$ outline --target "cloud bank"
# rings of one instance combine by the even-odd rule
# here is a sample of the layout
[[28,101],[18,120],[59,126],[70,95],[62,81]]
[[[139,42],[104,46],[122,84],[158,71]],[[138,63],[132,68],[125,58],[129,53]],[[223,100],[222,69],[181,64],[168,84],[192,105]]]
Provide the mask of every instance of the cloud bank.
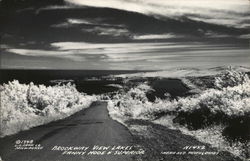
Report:
[[214,1],[208,0],[204,1],[204,0],[156,0],[106,0],[105,1],[101,0],[66,0],[67,2],[79,5],[95,7],[104,7],[117,9],[129,11],[136,12],[157,17],[169,17],[177,19],[184,16],[190,19],[201,21],[214,24],[225,25],[240,28],[244,28],[249,27],[250,11],[249,7],[250,3],[248,0],[218,0]]
[[175,67],[196,66],[203,67],[211,67],[216,66],[237,64],[246,65],[250,60],[249,48],[241,48],[222,45],[214,45],[199,43],[169,43],[165,42],[159,43],[146,42],[130,43],[115,43],[117,44],[99,43],[71,42],[56,42],[51,44],[52,50],[16,49],[18,48],[6,49],[7,53],[8,52],[24,56],[30,56],[38,58],[41,57],[53,57],[71,61],[72,62],[88,63],[91,67],[98,62],[101,62],[105,64],[110,68],[119,69],[148,69],[146,70],[155,69],[167,69]]

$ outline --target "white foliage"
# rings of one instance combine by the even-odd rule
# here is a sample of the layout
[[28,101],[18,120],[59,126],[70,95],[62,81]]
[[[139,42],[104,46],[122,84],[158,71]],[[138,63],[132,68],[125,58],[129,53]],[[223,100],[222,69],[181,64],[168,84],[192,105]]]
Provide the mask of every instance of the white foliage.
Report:
[[[151,120],[152,116],[156,113],[160,113],[162,112],[169,113],[173,112],[177,113],[181,111],[184,112],[191,112],[197,109],[205,107],[210,110],[210,112],[214,114],[218,113],[222,113],[230,118],[235,116],[237,117],[246,116],[250,115],[250,81],[247,75],[243,73],[230,70],[227,73],[216,78],[215,86],[219,88],[213,89],[209,89],[202,91],[198,94],[193,96],[189,96],[184,98],[179,98],[178,100],[158,99],[154,102],[149,102],[146,96],[146,92],[151,88],[145,84],[143,86],[147,88],[141,88],[142,85],[131,89],[127,92],[117,94],[110,100],[109,105],[109,110],[112,117],[117,120],[124,123],[127,119],[134,118],[144,119]],[[215,131],[210,129],[214,127],[208,127],[204,129],[190,131],[186,128],[180,127],[180,130],[186,134],[194,136],[201,141],[211,144],[218,148],[221,148],[220,144],[224,146],[223,150],[227,150],[237,155],[241,155],[241,149],[242,145],[230,145],[224,141],[220,130]],[[158,123],[168,127],[178,127],[178,125],[173,126],[173,122],[169,118],[173,119],[175,117],[168,117],[167,115],[164,117],[159,119]],[[215,144],[216,140],[218,143]]]
[[215,86],[220,89],[226,87],[230,86],[232,87],[237,85],[242,84],[245,82],[249,81],[249,79],[248,75],[242,72],[234,70],[230,68],[230,69],[225,71],[223,74],[218,77],[215,78]]
[[[211,112],[216,113],[221,112],[229,116],[242,116],[250,112],[250,81],[247,75],[237,72],[233,71],[229,71],[226,75],[221,75],[221,80],[225,81],[230,82],[227,86],[225,82],[222,86],[223,82],[219,82],[220,78],[216,78],[217,80],[218,87],[222,87],[219,89],[209,89],[205,90],[198,94],[194,96],[190,96],[185,98],[180,98],[177,100],[173,100],[171,101],[167,99],[165,100],[158,99],[154,102],[149,102],[146,96],[146,92],[152,90],[148,85],[144,84],[139,85],[135,88],[131,88],[128,92],[121,93],[117,93],[112,99],[114,106],[113,110],[117,110],[117,113],[120,113],[126,116],[134,116],[132,117],[144,116],[145,118],[154,112],[167,111],[191,111],[206,106]],[[228,80],[224,79],[228,77]],[[112,110],[112,108],[109,109]]]
[[28,84],[30,85],[22,84],[15,80],[8,83],[0,86],[1,102],[1,121],[0,119],[1,128],[0,135],[1,137],[19,132],[20,131],[24,130],[56,120],[64,118],[84,108],[89,107],[92,102],[96,100],[95,96],[89,96],[78,92],[74,86],[70,84],[59,86],[47,87],[43,85],[36,86],[32,83]]

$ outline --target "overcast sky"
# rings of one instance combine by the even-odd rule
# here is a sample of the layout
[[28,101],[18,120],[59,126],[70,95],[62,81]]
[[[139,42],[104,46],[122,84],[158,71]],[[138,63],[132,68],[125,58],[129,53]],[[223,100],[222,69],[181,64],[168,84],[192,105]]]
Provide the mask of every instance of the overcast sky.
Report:
[[12,13],[8,22],[2,30],[3,35],[1,47],[1,64],[2,68],[28,68],[36,69],[40,68],[59,69],[107,69],[116,70],[125,69],[138,70],[163,69],[183,67],[213,67],[227,65],[238,65],[249,66],[250,58],[249,41],[250,35],[249,31],[250,25],[250,4],[248,0],[132,0],[66,0],[65,5],[50,5],[36,9],[32,7],[19,9]]

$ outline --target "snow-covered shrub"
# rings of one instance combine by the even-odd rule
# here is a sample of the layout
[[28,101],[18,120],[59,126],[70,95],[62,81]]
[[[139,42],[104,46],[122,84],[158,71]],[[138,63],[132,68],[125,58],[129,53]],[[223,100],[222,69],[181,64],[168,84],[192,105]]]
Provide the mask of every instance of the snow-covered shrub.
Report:
[[32,83],[28,84],[21,84],[16,80],[0,86],[1,106],[1,116],[0,121],[1,127],[0,136],[10,135],[29,128],[40,125],[45,124],[52,121],[64,118],[84,108],[89,107],[92,102],[96,100],[95,96],[89,96],[85,94],[80,93],[76,90],[75,86],[70,84],[59,86],[53,86],[35,85]]

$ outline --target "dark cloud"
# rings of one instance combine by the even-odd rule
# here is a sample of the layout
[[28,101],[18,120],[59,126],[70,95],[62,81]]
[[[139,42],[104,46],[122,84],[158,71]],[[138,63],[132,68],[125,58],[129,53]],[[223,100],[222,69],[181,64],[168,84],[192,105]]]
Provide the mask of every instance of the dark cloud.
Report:
[[[1,48],[4,52],[3,57],[4,62],[3,67],[8,68],[22,66],[37,68],[82,68],[101,69],[98,63],[102,65],[106,68],[118,68],[131,69],[131,67],[138,69],[150,69],[150,63],[152,69],[157,67],[159,63],[161,68],[165,67],[183,62],[197,61],[207,56],[211,51],[221,57],[225,56],[227,61],[230,62],[241,52],[241,59],[248,60],[247,49],[248,45],[249,29],[246,28],[249,23],[249,14],[242,11],[236,11],[242,5],[236,4],[234,8],[219,6],[203,8],[205,6],[189,5],[185,7],[174,7],[170,2],[161,4],[152,0],[138,1],[131,0],[129,1],[120,0],[98,1],[72,0],[68,2],[75,2],[75,5],[65,3],[61,0],[48,0],[41,2],[34,0],[3,0],[1,3],[1,12],[8,16],[1,17],[2,24],[0,30],[2,43]],[[212,63],[216,57],[213,53],[209,59]],[[224,51],[232,54],[228,59]],[[51,64],[52,60],[57,63]],[[235,52],[234,56],[231,50]]]

